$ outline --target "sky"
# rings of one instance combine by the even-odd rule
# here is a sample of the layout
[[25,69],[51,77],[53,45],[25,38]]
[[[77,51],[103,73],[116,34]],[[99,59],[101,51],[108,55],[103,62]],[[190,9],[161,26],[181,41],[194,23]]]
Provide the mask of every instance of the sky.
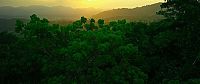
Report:
[[105,9],[122,8],[132,8],[148,5],[155,3],[162,2],[165,0],[0,0],[0,6],[16,6],[14,7],[21,6],[26,6],[35,5],[52,6],[63,6],[75,8],[90,8],[88,7],[96,8]]

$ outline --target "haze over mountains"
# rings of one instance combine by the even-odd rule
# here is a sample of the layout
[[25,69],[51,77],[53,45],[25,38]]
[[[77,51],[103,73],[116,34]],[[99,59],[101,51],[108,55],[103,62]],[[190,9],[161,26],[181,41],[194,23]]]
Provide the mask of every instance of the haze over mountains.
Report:
[[16,7],[6,6],[0,7],[0,31],[12,30],[14,29],[15,21],[18,18],[25,19],[29,19],[29,16],[33,15],[31,14],[36,14],[41,17],[46,18],[52,21],[63,24],[72,22],[79,19],[82,16],[86,16],[84,17],[90,18],[92,17],[96,19],[103,19],[108,22],[109,21],[122,19],[126,19],[130,21],[154,21],[162,19],[163,17],[156,14],[156,12],[160,10],[160,7],[161,3],[158,3],[154,4],[141,7],[133,8],[132,9],[128,8],[122,8],[110,10],[103,11],[102,9],[88,8],[82,8],[76,9],[69,7],[60,6],[56,6],[50,7],[37,5],[31,6],[24,7],[26,6]]
[[101,10],[102,9],[86,8],[82,8],[74,9],[70,7],[58,6],[51,7],[36,5],[32,6],[30,6],[24,7],[25,6],[18,7],[6,6],[0,7],[0,32],[3,31],[13,31],[15,26],[15,23],[16,19],[24,19],[22,20],[27,21],[32,14],[36,14],[41,17],[44,18],[48,18],[46,19],[53,21],[51,22],[57,23],[66,24],[78,19],[82,16],[90,17],[91,16],[100,12]]
[[100,9],[88,8],[84,8],[74,9],[70,7],[58,6],[48,7],[46,6],[35,5],[31,6],[23,7],[25,6],[17,7],[6,6],[0,7],[0,18],[29,18],[30,15],[35,14],[39,15],[39,16],[48,18],[49,19],[68,19],[72,20],[77,19],[82,16],[86,16],[88,17],[95,14],[99,13],[101,11]]
[[0,18],[4,18],[8,19],[13,18],[29,18],[30,15],[35,14],[39,15],[39,16],[47,18],[52,20],[61,19],[76,20],[80,18],[82,16],[98,18],[109,19],[122,19],[141,20],[150,20],[160,18],[160,16],[156,15],[156,12],[160,10],[160,7],[161,3],[158,3],[154,4],[141,7],[133,8],[132,9],[128,8],[122,8],[110,10],[107,10],[102,12],[102,9],[88,8],[82,8],[76,9],[69,7],[60,6],[56,6],[50,7],[37,5],[29,6],[25,7],[25,6],[16,7],[6,6],[0,7]]
[[141,7],[134,8],[132,9],[126,8],[122,8],[110,10],[105,11],[100,13],[93,16],[95,18],[101,18],[107,20],[115,20],[124,19],[132,21],[153,21],[162,19],[163,17],[156,14],[156,12],[157,12],[162,9],[160,7],[161,3],[157,3],[155,4],[149,5]]

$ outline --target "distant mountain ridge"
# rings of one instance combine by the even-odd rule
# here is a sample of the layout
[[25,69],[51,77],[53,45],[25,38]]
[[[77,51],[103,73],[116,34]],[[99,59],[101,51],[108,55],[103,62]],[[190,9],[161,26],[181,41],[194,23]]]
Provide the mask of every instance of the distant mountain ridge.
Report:
[[156,11],[157,12],[161,9],[160,7],[161,3],[158,3],[154,4],[141,7],[134,8],[132,9],[124,8],[109,10],[101,12],[102,11],[101,9],[87,8],[76,8],[76,9],[69,7],[57,6],[51,7],[36,5],[24,7],[24,6],[19,7],[15,7],[7,6],[0,7],[0,32],[3,31],[13,31],[14,29],[16,19],[21,19],[25,21],[28,21],[29,17],[33,14],[37,14],[40,17],[46,18],[53,22],[53,23],[66,24],[72,23],[74,21],[80,19],[81,16],[85,16],[89,18],[92,17],[96,19],[103,19],[108,22],[113,20],[126,19],[130,21],[154,21],[159,20],[163,18],[162,16],[156,15]]
[[93,16],[93,17],[97,19],[102,18],[100,19],[110,20],[108,21],[113,20],[126,19],[132,21],[153,21],[162,19],[163,17],[156,14],[156,11],[157,13],[160,9],[161,11],[160,5],[163,3],[158,3],[150,5],[134,8],[132,9],[127,8],[123,8],[110,10],[104,11]]
[[82,16],[90,17],[91,16],[100,12],[101,10],[102,9],[86,8],[77,8],[75,9],[70,7],[58,6],[51,7],[36,5],[32,5],[34,6],[22,6],[18,7],[4,6],[0,7],[0,32],[5,31],[13,31],[15,27],[15,25],[16,19],[20,19],[24,21],[28,21],[30,17],[32,14],[36,14],[40,17],[42,18],[46,18],[52,22],[56,23],[58,22],[62,22],[63,25],[65,21],[66,22],[69,22],[65,24],[68,24],[78,19]]
[[0,18],[8,18],[6,19],[15,18],[30,18],[28,17],[34,13],[42,17],[45,17],[49,19],[65,19],[74,20],[80,18],[81,16],[85,16],[89,17],[102,11],[100,10],[102,9],[86,8],[76,8],[76,9],[69,7],[59,6],[55,6],[51,7],[36,5],[31,6],[23,7],[25,6],[17,7],[6,6],[0,7]]

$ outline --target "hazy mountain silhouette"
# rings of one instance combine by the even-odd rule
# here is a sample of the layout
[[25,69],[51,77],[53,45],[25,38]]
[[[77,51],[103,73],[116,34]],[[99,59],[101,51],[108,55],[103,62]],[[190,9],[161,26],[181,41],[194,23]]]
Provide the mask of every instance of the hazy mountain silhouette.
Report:
[[19,6],[21,7],[4,6],[0,7],[0,32],[3,31],[12,31],[14,30],[16,18],[22,19],[26,21],[27,21],[32,14],[36,14],[41,17],[44,17],[56,23],[61,22],[63,25],[65,21],[66,22],[73,22],[73,21],[78,19],[82,16],[90,17],[91,16],[100,12],[101,11],[100,9],[90,8],[75,8],[60,6],[47,7],[47,6],[34,5],[32,6]]
[[2,19],[1,17],[0,22],[0,32],[3,31],[13,31],[14,29],[14,25],[16,20],[14,19]]
[[32,14],[37,14],[38,16],[47,18],[53,22],[56,23],[62,24],[66,24],[78,19],[82,16],[91,17],[98,19],[100,18],[105,20],[106,21],[114,20],[125,19],[132,21],[152,21],[159,20],[163,18],[162,16],[156,15],[156,12],[160,10],[160,4],[162,3],[157,3],[155,4],[149,5],[141,7],[134,8],[132,9],[124,8],[109,10],[101,12],[103,10],[92,8],[76,8],[76,9],[69,7],[57,6],[51,7],[36,5],[24,7],[24,6],[19,7],[15,7],[7,6],[0,7],[0,32],[3,31],[7,31],[14,30],[15,22],[16,18],[20,18],[24,20],[25,21],[27,21]]
[[134,9],[124,8],[116,9],[104,11],[100,13],[93,16],[93,17],[97,19],[101,18],[107,20],[114,20],[125,19],[133,21],[153,21],[158,20],[163,18],[163,17],[156,14],[156,12],[157,12],[162,9],[160,7],[161,3],[157,3],[155,4],[149,5],[141,7],[133,8]]
[[101,11],[100,9],[88,8],[80,8],[76,9],[69,7],[59,6],[55,6],[51,7],[36,5],[32,5],[34,6],[30,6],[24,7],[25,6],[18,7],[14,7],[8,6],[0,7],[0,18],[30,18],[28,17],[34,13],[42,17],[45,17],[49,19],[68,19],[72,20],[80,18],[81,16],[85,16],[89,17],[100,12]]
[[[14,18],[10,19],[0,18],[0,32],[3,31],[14,31],[15,27],[15,25],[17,18]],[[25,19],[19,19],[25,22],[29,21],[26,19]]]

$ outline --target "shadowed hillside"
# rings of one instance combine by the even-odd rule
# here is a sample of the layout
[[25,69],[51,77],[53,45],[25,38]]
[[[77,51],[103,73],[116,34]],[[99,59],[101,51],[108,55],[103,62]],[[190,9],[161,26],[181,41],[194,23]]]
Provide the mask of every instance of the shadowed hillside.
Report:
[[12,19],[14,18],[23,18],[28,19],[31,14],[37,14],[43,17],[47,18],[53,23],[63,24],[67,24],[71,23],[76,20],[80,17],[83,16],[90,17],[94,17],[95,19],[99,19],[101,18],[105,20],[107,22],[114,20],[126,19],[128,21],[148,21],[146,22],[153,21],[157,21],[163,18],[163,17],[156,14],[161,8],[160,7],[161,3],[157,3],[155,4],[149,5],[141,7],[134,8],[132,9],[124,8],[109,10],[103,12],[99,12],[101,11],[101,9],[89,8],[77,8],[75,9],[70,7],[58,6],[51,7],[36,5],[30,6],[24,7],[26,6],[16,7],[6,6],[0,7],[0,16],[1,20],[0,27],[0,31],[8,31],[13,30],[15,24],[15,20]]
[[30,15],[34,13],[47,18],[51,20],[62,19],[74,20],[77,19],[82,16],[86,16],[88,17],[98,13],[102,10],[98,9],[92,8],[79,8],[75,9],[70,7],[58,6],[51,7],[36,5],[31,6],[23,7],[25,6],[17,7],[6,6],[0,7],[0,18],[29,18]]
[[134,9],[124,8],[116,9],[105,11],[93,16],[93,17],[99,19],[97,18],[102,18],[106,20],[111,20],[126,19],[132,21],[153,21],[162,19],[163,17],[156,14],[156,12],[157,12],[161,9],[160,7],[161,3],[158,3],[154,4],[141,7],[133,8]]

